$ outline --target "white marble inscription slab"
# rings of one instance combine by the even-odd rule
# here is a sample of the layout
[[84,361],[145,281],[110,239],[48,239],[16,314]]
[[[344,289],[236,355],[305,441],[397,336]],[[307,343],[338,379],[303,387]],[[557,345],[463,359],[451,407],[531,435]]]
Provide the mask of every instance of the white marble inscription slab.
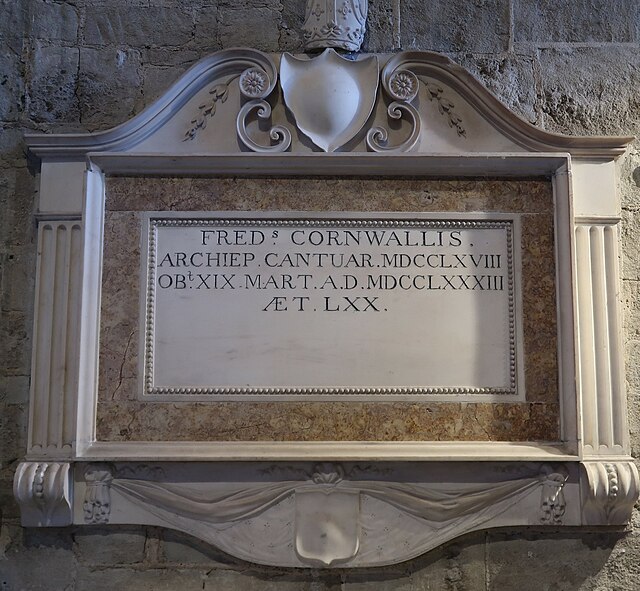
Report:
[[523,398],[519,338],[519,219],[508,214],[351,214],[329,215],[280,213],[268,215],[233,213],[146,214],[144,292],[143,397],[163,400],[196,399],[390,399],[441,398],[497,399],[505,396]]

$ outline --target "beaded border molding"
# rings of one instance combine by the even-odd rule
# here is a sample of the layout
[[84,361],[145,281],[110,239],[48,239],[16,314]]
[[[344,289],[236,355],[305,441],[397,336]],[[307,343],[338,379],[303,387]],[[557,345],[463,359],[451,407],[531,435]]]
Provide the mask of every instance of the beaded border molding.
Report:
[[[175,399],[191,399],[195,396],[210,396],[215,398],[258,396],[272,399],[293,395],[307,399],[327,400],[327,396],[350,397],[355,398],[372,396],[390,398],[400,397],[443,396],[491,395],[510,396],[518,395],[518,368],[516,298],[514,266],[514,220],[412,219],[408,216],[404,219],[310,218],[295,219],[235,218],[212,217],[208,218],[167,218],[154,216],[149,218],[148,226],[146,271],[147,275],[143,333],[145,337],[144,350],[144,396],[158,396],[167,401]],[[206,227],[211,226],[232,227],[249,225],[259,227],[328,227],[411,228],[465,228],[504,229],[506,235],[507,255],[507,282],[509,357],[509,387],[360,387],[356,388],[340,387],[184,387],[180,386],[158,387],[154,385],[156,297],[156,266],[158,241],[157,230],[163,227]]]

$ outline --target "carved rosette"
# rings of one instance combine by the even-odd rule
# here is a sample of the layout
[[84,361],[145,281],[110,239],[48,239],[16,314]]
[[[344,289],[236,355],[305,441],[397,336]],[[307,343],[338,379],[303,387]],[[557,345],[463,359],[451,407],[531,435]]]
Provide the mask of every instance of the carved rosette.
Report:
[[630,520],[633,507],[639,496],[640,491],[638,470],[633,462],[597,462],[593,461],[582,463],[586,476],[586,482],[582,489],[583,507],[583,521],[589,525],[624,525]]
[[399,101],[410,102],[417,96],[419,84],[418,79],[410,70],[399,70],[393,71],[384,85],[387,92],[391,97]]
[[417,96],[419,88],[419,82],[417,76],[409,70],[397,68],[390,68],[387,64],[382,73],[382,84],[386,94],[394,100],[388,107],[387,112],[389,119],[400,122],[404,116],[410,124],[409,136],[402,142],[396,145],[389,145],[389,131],[383,127],[373,127],[367,132],[366,141],[367,147],[370,151],[379,152],[407,152],[414,148],[419,140],[421,128],[421,120],[420,115],[416,108],[410,104]]
[[14,477],[14,495],[21,509],[22,526],[37,527],[65,526],[72,523],[70,463],[48,462],[24,462],[19,464]]
[[266,72],[260,68],[256,67],[252,67],[244,71],[240,76],[239,83],[240,91],[245,97],[253,99],[264,97],[270,85],[270,81]]
[[244,146],[253,152],[284,152],[290,147],[292,137],[289,129],[283,125],[277,125],[268,129],[268,135],[272,143],[268,144],[259,143],[251,137],[247,130],[247,123],[252,113],[256,114],[259,121],[267,123],[271,117],[271,105],[265,100],[271,93],[275,87],[277,79],[277,71],[272,61],[270,71],[260,67],[252,67],[245,70],[240,76],[239,83],[240,93],[246,98],[251,99],[240,110],[237,116],[236,123],[237,135]]
[[337,48],[349,51],[358,51],[364,39],[368,6],[368,0],[307,0],[306,9],[306,17],[303,28],[306,50],[328,48]]

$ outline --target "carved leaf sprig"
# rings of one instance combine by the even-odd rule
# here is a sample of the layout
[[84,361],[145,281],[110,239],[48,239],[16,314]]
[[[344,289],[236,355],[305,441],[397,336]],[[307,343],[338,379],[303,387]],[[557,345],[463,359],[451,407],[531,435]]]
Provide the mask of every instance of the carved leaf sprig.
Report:
[[192,141],[197,136],[198,132],[206,127],[208,119],[212,118],[216,114],[217,103],[224,103],[228,99],[229,87],[232,81],[239,77],[235,75],[225,83],[219,84],[213,87],[209,92],[211,96],[211,100],[199,106],[199,113],[197,117],[191,120],[192,126],[185,133],[184,141]]
[[455,104],[443,96],[444,88],[420,78],[427,89],[429,100],[434,100],[437,102],[439,112],[447,117],[450,127],[455,128],[458,135],[466,138],[466,131],[463,125],[462,119],[454,112]]

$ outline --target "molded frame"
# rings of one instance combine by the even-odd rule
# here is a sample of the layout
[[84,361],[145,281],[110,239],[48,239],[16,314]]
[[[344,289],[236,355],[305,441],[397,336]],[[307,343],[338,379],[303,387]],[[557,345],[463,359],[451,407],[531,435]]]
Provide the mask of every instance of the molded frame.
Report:
[[[92,309],[89,316],[83,316],[80,346],[82,367],[93,369],[84,374],[79,390],[94,393],[78,411],[76,457],[93,460],[136,459],[179,460],[183,459],[218,460],[376,460],[425,460],[512,459],[565,460],[578,458],[575,383],[562,377],[575,375],[573,286],[561,278],[573,276],[572,258],[573,242],[570,221],[572,217],[569,183],[570,156],[483,154],[466,157],[461,165],[459,156],[437,156],[435,164],[428,155],[334,154],[330,156],[332,166],[327,167],[325,154],[299,156],[295,154],[246,154],[242,158],[243,172],[219,170],[219,175],[252,176],[277,170],[277,176],[355,176],[381,176],[380,158],[385,158],[384,178],[418,177],[431,178],[439,171],[455,167],[458,177],[482,177],[495,166],[510,170],[509,177],[550,176],[553,185],[556,250],[556,269],[559,361],[560,373],[559,393],[561,405],[561,442],[548,444],[537,443],[485,442],[480,445],[457,442],[140,442],[105,442],[96,440],[95,431],[97,395],[97,358],[99,330],[99,310]],[[134,162],[138,174],[157,176],[167,174],[166,158],[150,155],[128,155],[123,160],[119,154],[90,154],[87,181],[84,221],[101,237],[104,209],[104,175],[124,174]],[[90,250],[85,249],[85,268],[92,281],[82,289],[94,301],[99,300],[100,278],[88,270],[101,268],[102,240],[98,240]],[[174,167],[170,175],[186,169],[190,175],[199,158],[185,157],[171,160]],[[216,156],[208,156],[209,166],[216,168]],[[119,165],[123,162],[129,163],[125,169]]]

